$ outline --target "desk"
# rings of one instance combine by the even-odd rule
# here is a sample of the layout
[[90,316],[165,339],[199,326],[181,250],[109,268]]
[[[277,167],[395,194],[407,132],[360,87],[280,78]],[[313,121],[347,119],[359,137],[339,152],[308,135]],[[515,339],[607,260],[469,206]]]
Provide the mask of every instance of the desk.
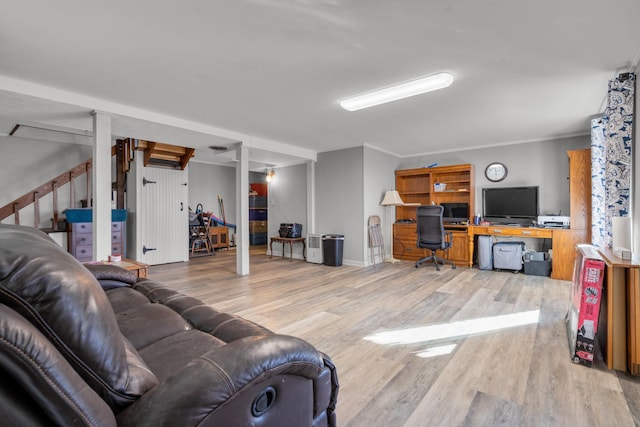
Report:
[[469,267],[472,267],[475,242],[475,236],[478,235],[505,236],[516,236],[526,238],[546,238],[551,239],[553,236],[553,230],[548,228],[525,227],[492,225],[482,225],[478,226],[469,226],[467,231],[468,235],[469,255]]
[[598,330],[598,336],[604,358],[608,368],[623,371],[628,371],[632,375],[640,375],[640,264],[637,259],[631,260],[624,260],[615,256],[612,249],[606,248],[598,250],[606,264],[605,283],[605,289],[601,304],[600,323]]
[[277,237],[272,237],[270,241],[270,260],[273,254],[273,249],[272,247],[274,242],[282,243],[282,258],[285,254],[285,244],[288,243],[290,247],[290,263],[292,260],[292,247],[293,243],[297,243],[298,242],[302,243],[303,249],[303,257],[306,261],[306,246],[304,237],[295,238]]
[[553,249],[551,278],[555,279],[568,281],[572,280],[574,262],[576,255],[576,244],[585,243],[590,240],[589,230],[544,228],[495,225],[481,225],[477,226],[471,225],[468,228],[468,246],[469,256],[468,263],[470,268],[473,264],[473,258],[476,235],[506,236],[528,238],[552,239],[552,249]]

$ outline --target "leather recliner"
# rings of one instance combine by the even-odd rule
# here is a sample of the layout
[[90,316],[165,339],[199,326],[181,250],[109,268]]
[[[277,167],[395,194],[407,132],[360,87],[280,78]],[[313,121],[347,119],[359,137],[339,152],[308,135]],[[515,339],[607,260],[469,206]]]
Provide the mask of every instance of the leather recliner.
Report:
[[4,425],[21,426],[309,426],[336,426],[335,409],[338,389],[337,374],[330,358],[300,338],[276,334],[257,324],[230,314],[219,312],[197,299],[181,294],[151,280],[137,278],[130,272],[110,265],[82,265],[44,233],[28,227],[0,225],[0,395],[0,417]]

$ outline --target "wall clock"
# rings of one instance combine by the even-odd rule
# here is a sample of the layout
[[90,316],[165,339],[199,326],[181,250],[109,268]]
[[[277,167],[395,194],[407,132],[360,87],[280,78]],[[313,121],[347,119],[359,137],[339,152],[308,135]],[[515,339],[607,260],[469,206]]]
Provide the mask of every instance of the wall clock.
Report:
[[501,181],[506,177],[508,172],[507,167],[503,163],[497,162],[493,162],[488,165],[485,170],[485,175],[488,180],[493,182],[497,182]]

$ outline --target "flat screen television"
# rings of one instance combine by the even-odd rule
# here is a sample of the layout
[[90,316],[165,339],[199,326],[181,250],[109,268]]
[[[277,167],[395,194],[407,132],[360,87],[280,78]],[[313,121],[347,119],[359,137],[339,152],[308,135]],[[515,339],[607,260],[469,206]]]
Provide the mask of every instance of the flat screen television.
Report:
[[511,222],[508,220],[536,220],[539,214],[538,191],[538,186],[525,186],[521,187],[509,187],[483,188],[483,217],[489,221],[493,220]]
[[444,209],[443,214],[443,223],[458,223],[470,220],[469,219],[469,207],[468,203],[441,203]]

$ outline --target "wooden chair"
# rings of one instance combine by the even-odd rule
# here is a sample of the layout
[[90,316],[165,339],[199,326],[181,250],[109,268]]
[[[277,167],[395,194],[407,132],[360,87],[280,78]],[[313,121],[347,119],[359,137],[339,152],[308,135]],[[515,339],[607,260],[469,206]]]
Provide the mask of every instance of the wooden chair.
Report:
[[204,225],[200,225],[192,227],[191,234],[191,255],[193,256],[195,252],[202,252],[206,251],[208,255],[211,254],[213,249],[211,243],[209,230],[210,224],[210,218],[203,215],[203,219]]

